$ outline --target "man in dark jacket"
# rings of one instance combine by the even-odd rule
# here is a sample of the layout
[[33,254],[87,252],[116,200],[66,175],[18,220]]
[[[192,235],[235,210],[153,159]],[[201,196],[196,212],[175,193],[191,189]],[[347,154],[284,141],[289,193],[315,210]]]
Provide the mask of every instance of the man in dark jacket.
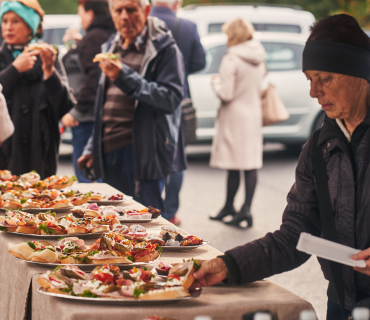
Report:
[[79,103],[73,109],[62,118],[62,122],[65,128],[71,127],[73,134],[72,142],[73,146],[73,160],[75,172],[79,182],[92,182],[78,169],[77,160],[82,154],[85,145],[92,132],[94,117],[94,107],[96,94],[100,73],[98,65],[92,61],[96,54],[101,53],[101,46],[115,31],[114,25],[109,12],[109,6],[107,0],[79,0],[78,5],[78,14],[81,18],[82,28],[86,31],[86,35],[77,44],[76,48],[72,49],[63,57],[63,61],[71,87],[74,89],[74,95]]
[[[182,6],[182,1],[178,0],[153,0],[152,3],[154,6],[151,11],[151,15],[163,20],[171,31],[182,54],[184,59],[185,74],[184,87],[184,99],[190,98],[190,93],[187,78],[188,75],[204,68],[206,63],[204,50],[201,44],[196,25],[189,20],[176,18],[176,11]],[[180,220],[175,215],[179,206],[179,193],[181,188],[183,177],[183,172],[187,166],[184,148],[184,142],[182,130],[180,130],[180,135],[179,139],[178,152],[179,158],[176,164],[179,164],[173,168],[173,173],[171,173],[166,184],[166,196],[165,200],[168,218],[175,224],[179,224]]]
[[102,46],[102,52],[113,52],[118,54],[117,61],[106,58],[98,64],[104,73],[100,79],[96,103],[94,134],[90,139],[79,162],[80,168],[93,166],[96,177],[103,177],[103,181],[108,183],[126,194],[131,195],[145,206],[152,206],[162,210],[162,215],[166,215],[164,202],[161,196],[166,177],[171,173],[178,142],[181,114],[180,103],[183,97],[183,82],[184,78],[182,56],[170,32],[163,21],[149,16],[150,8],[148,1],[142,0],[113,0],[112,17],[118,32]]

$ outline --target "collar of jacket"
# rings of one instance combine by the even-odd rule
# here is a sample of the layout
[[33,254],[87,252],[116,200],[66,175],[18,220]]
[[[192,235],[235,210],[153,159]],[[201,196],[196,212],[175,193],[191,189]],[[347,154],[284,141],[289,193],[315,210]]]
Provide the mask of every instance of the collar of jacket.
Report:
[[[325,116],[324,123],[321,129],[318,141],[318,144],[321,144],[325,142],[330,139],[337,138],[343,140],[347,143],[348,141],[344,134],[338,125],[335,119],[331,119],[327,116]],[[370,108],[362,123],[359,124],[358,127],[366,126],[370,126]]]
[[124,50],[123,51],[127,49],[134,48],[138,51],[139,51],[146,42],[147,38],[147,27],[145,24],[145,26],[142,30],[137,36],[134,42],[130,43],[128,47],[129,48],[123,49],[122,44],[122,39],[120,38],[119,42],[120,50]]
[[171,9],[167,7],[163,6],[154,6],[153,8],[152,6],[151,13],[149,14],[154,15],[161,14],[170,15],[174,17],[176,17],[176,13]]
[[10,52],[5,41],[6,40],[3,40],[0,46],[0,53],[3,57],[4,55],[5,61],[6,59],[6,64],[7,64],[12,61],[11,53]]
[[[174,40],[164,21],[154,17],[149,16],[147,20],[148,34],[145,52],[139,74],[144,77],[147,71],[148,66],[151,61],[157,56],[160,51],[169,46],[175,44]],[[102,47],[102,52],[113,52],[114,48],[119,42],[121,36],[119,32],[116,32]]]

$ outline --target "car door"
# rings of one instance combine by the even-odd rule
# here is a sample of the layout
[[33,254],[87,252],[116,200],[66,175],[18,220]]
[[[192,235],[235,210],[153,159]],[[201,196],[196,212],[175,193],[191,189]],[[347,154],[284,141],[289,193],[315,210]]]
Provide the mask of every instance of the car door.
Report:
[[[270,40],[261,41],[266,51],[266,65],[269,70],[269,74],[266,80],[275,85],[277,93],[290,113],[290,119],[282,123],[276,125],[263,128],[264,136],[265,140],[287,143],[298,143],[303,142],[308,138],[311,133],[313,123],[320,109],[315,102],[309,95],[309,83],[302,71],[302,53],[304,45],[299,43],[285,42]],[[211,84],[211,79],[213,74],[217,73],[223,56],[227,50],[227,45],[221,42],[206,48],[206,66],[201,72],[189,76],[189,86],[194,106],[197,111],[197,119],[198,123],[197,132],[198,141],[204,141],[211,140],[215,133],[214,123],[220,103],[220,101],[214,93]]]
[[190,91],[193,103],[196,110],[197,122],[197,137],[199,141],[208,140],[212,140],[215,133],[214,124],[218,109],[220,105],[220,100],[215,94],[212,88],[211,81],[212,75],[217,74],[220,66],[221,61],[227,50],[227,45],[222,43],[206,49],[206,65],[204,69],[198,73],[193,75],[190,75],[188,79]]

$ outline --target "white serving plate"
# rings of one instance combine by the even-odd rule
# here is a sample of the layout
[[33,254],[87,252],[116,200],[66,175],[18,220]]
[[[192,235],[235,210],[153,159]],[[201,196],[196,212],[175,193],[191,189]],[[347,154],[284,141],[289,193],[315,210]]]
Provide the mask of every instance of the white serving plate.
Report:
[[67,213],[76,208],[77,207],[66,207],[62,208],[39,208],[15,209],[8,209],[0,208],[0,212],[4,212],[4,213],[8,210],[18,210],[29,213],[33,213],[45,212],[49,211],[57,213]]
[[15,232],[0,231],[1,232],[5,232],[8,234],[26,236],[38,238],[42,239],[53,238],[60,239],[58,238],[65,237],[72,237],[76,236],[82,239],[95,238],[99,238],[105,232],[91,233],[75,233],[71,234],[55,235],[49,235],[31,234]]
[[77,207],[64,207],[60,208],[33,208],[23,209],[22,211],[30,213],[34,213],[45,212],[49,211],[57,213],[67,213],[76,208]]
[[162,251],[187,251],[199,248],[205,245],[209,244],[210,243],[206,240],[203,240],[203,243],[201,245],[191,246],[162,246]]
[[124,196],[122,200],[89,200],[88,203],[95,203],[100,206],[106,206],[113,205],[117,205],[122,203],[134,199],[130,196]]
[[117,218],[120,222],[127,223],[144,223],[151,222],[157,220],[160,216],[156,217],[158,218],[144,219],[130,219],[124,216],[118,216]]
[[346,265],[354,267],[366,267],[366,262],[363,260],[352,260],[351,256],[357,253],[361,250],[356,249],[340,244],[324,239],[317,237],[307,233],[301,233],[297,246],[296,245],[297,250],[304,252],[308,254],[336,262]]
[[[24,260],[16,257],[13,257],[17,260],[23,262],[32,264],[37,265],[41,267],[52,268],[63,265],[70,265],[79,267],[82,270],[86,271],[90,271],[94,269],[95,267],[103,265],[104,264],[69,264],[51,263],[47,263]],[[154,263],[158,260],[160,256],[159,256],[154,260],[146,262],[134,262],[130,264],[126,263],[112,263],[109,265],[114,265],[119,267],[121,269],[130,269],[134,267],[141,267]]]
[[202,290],[201,288],[197,288],[191,291],[191,295],[187,297],[181,297],[172,299],[152,300],[145,300],[130,298],[117,299],[111,298],[87,298],[83,297],[52,293],[44,291],[42,288],[38,288],[37,291],[38,293],[50,296],[55,297],[77,301],[77,302],[94,303],[113,305],[134,306],[142,306],[159,305],[175,303],[183,300],[187,300],[196,298],[200,296]]

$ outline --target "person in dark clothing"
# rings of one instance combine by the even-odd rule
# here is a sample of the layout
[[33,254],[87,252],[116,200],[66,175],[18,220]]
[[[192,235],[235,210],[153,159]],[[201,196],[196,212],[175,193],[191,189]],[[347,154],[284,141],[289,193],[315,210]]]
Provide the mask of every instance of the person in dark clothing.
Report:
[[[333,213],[333,226],[340,244],[363,250],[351,258],[355,260],[364,259],[367,267],[363,268],[343,266],[337,276],[333,274],[327,260],[319,259],[325,277],[329,282],[327,320],[346,319],[352,310],[361,299],[370,298],[370,233],[369,198],[370,182],[370,85],[370,40],[353,17],[342,14],[325,18],[314,25],[303,52],[303,71],[311,85],[310,96],[318,100],[326,114],[322,128],[307,141],[299,158],[296,170],[296,180],[287,197],[287,204],[280,229],[262,238],[227,251],[223,256],[202,263],[202,267],[194,276],[201,285],[206,286],[225,280],[229,283],[244,284],[297,268],[309,259],[309,255],[295,249],[301,233],[305,232],[323,238],[323,232],[330,226],[321,224],[321,218],[326,213],[319,210],[318,190],[320,186],[315,178],[314,151],[318,150],[318,159],[323,159],[327,174],[329,197],[328,201]],[[343,289],[336,285],[339,280],[343,283]],[[313,137],[317,139],[316,145]],[[341,310],[340,301],[344,311]]]
[[183,83],[184,77],[182,55],[164,22],[154,17],[149,17],[150,7],[148,0],[113,0],[111,12],[117,31],[102,47],[102,52],[118,53],[118,60],[104,59],[98,63],[103,72],[99,84],[95,110],[95,118],[93,134],[85,148],[83,154],[78,161],[80,168],[93,166],[96,177],[102,177],[104,182],[108,183],[122,192],[133,197],[145,206],[152,206],[161,210],[162,216],[166,217],[165,205],[161,195],[165,180],[171,171],[177,150],[181,112],[180,104],[183,97]]
[[[71,127],[73,135],[72,141],[73,149],[73,162],[76,176],[80,182],[92,182],[78,169],[77,162],[78,158],[82,155],[83,149],[92,133],[94,117],[94,107],[100,72],[99,66],[92,61],[96,54],[101,53],[101,46],[115,31],[114,25],[109,12],[109,6],[107,0],[79,0],[78,5],[78,14],[81,18],[82,28],[86,31],[86,35],[77,44],[76,48],[69,50],[67,54],[63,57],[63,61],[71,87],[74,89],[74,94],[78,103],[73,109],[62,118],[63,127]],[[73,37],[73,32],[69,34]]]
[[[196,24],[186,19],[176,19],[176,12],[181,6],[183,1],[177,0],[152,0],[153,6],[150,15],[158,18],[164,21],[168,27],[172,32],[178,46],[184,58],[185,75],[184,86],[184,99],[190,98],[190,93],[187,78],[189,74],[196,72],[204,68],[206,63],[204,50],[201,44]],[[184,139],[182,130],[180,130],[179,145],[178,144],[180,165],[174,168],[167,181],[165,186],[166,194],[165,201],[168,219],[177,225],[181,222],[176,213],[179,207],[179,193],[182,185],[183,177],[183,172],[187,166],[186,157],[184,147]]]
[[3,1],[1,5],[1,29],[4,40],[0,47],[0,83],[3,87],[3,93],[6,99],[9,113],[15,128],[14,134],[3,143],[0,149],[0,169],[8,169],[16,176],[36,169],[42,179],[55,174],[57,169],[57,161],[60,138],[58,122],[75,104],[75,100],[69,89],[64,71],[53,49],[50,45],[41,50],[31,51],[23,50],[27,45],[39,42],[35,35],[42,30],[42,20],[44,12],[37,1],[20,0],[18,1]]

